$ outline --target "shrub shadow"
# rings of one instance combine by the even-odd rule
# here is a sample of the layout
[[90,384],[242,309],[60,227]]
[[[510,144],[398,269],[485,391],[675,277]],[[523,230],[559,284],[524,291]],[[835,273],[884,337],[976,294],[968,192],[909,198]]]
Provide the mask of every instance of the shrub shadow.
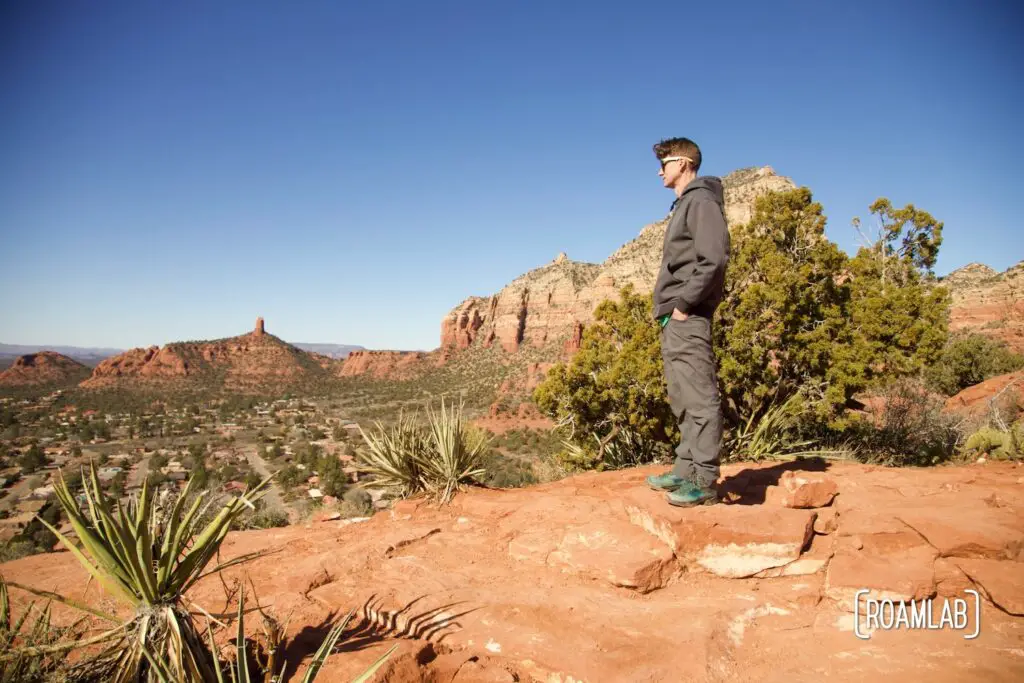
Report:
[[729,504],[740,505],[759,505],[766,501],[768,487],[778,485],[783,474],[788,471],[824,472],[832,465],[822,457],[798,457],[794,460],[779,463],[770,467],[744,469],[723,480],[718,487],[720,497]]
[[[387,639],[413,639],[441,643],[450,633],[449,629],[460,628],[459,618],[479,609],[474,607],[454,614],[452,610],[465,602],[456,602],[417,611],[416,605],[426,599],[426,595],[419,596],[400,609],[388,611],[382,608],[383,600],[374,594],[355,612],[331,654],[359,651]],[[286,665],[282,680],[290,680],[304,659],[314,654],[340,619],[344,619],[345,613],[332,612],[317,625],[306,626],[288,641],[284,655]]]

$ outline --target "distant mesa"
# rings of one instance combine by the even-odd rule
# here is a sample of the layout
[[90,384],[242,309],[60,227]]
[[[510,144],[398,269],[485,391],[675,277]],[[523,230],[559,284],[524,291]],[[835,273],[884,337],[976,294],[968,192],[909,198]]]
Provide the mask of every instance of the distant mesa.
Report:
[[130,388],[136,385],[159,384],[161,388],[198,388],[244,392],[306,383],[332,377],[337,371],[339,362],[325,355],[305,351],[266,332],[264,318],[258,317],[254,329],[248,334],[218,340],[170,343],[162,347],[136,348],[102,361],[81,386],[85,388],[101,388],[115,386]]
[[41,351],[19,356],[10,367],[0,373],[0,386],[17,387],[62,384],[79,381],[89,374],[89,368],[68,356],[52,351]]

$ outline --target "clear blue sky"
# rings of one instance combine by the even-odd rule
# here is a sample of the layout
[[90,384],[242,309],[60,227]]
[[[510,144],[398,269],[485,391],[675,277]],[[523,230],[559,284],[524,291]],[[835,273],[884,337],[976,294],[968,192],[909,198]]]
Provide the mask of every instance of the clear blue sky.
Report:
[[766,165],[812,189],[829,217],[828,235],[851,254],[857,245],[850,221],[879,196],[925,208],[946,225],[937,273],[979,260],[1001,271],[1024,258],[1024,154],[1021,13],[1012,3],[892,2],[439,2],[24,2],[0,6],[0,342],[128,347],[241,334],[262,314],[270,331],[290,341],[352,343],[374,348],[435,349],[442,317],[468,295],[486,295],[565,250],[572,259],[599,262],[667,211],[673,195],[661,187],[650,145],[663,137],[686,135],[702,145],[705,173],[723,175],[739,167]]

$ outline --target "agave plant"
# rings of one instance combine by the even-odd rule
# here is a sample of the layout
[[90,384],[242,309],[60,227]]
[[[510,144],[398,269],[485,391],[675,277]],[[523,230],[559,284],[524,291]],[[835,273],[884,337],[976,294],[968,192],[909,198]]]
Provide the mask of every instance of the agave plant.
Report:
[[234,520],[266,493],[270,476],[239,497],[229,499],[204,527],[201,522],[216,499],[205,500],[206,492],[192,496],[192,480],[172,505],[163,505],[145,483],[140,496],[123,506],[103,493],[93,464],[88,477],[82,480],[87,511],[82,511],[62,477],[55,485],[55,494],[81,545],[77,545],[45,521],[46,525],[108,593],[134,609],[133,617],[114,633],[106,648],[85,664],[91,677],[115,683],[143,680],[151,670],[147,653],[159,659],[173,681],[216,681],[219,675],[217,660],[208,651],[190,613],[183,604],[185,592],[201,578],[250,559],[256,554],[241,556],[207,570]]

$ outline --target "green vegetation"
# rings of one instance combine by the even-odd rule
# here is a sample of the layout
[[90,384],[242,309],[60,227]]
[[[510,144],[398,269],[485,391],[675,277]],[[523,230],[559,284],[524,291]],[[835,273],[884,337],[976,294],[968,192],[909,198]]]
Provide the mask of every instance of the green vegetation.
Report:
[[[734,228],[725,295],[713,327],[726,427],[724,446],[726,458],[785,457],[830,446],[841,451],[852,434],[862,435],[865,424],[848,409],[857,393],[879,390],[904,378],[919,376],[939,359],[945,344],[949,297],[945,289],[936,285],[931,270],[941,242],[941,223],[911,205],[899,210],[882,198],[870,207],[879,225],[878,234],[850,258],[824,236],[826,219],[808,189],[804,188],[759,197],[750,223]],[[625,287],[618,301],[606,301],[597,308],[595,323],[585,330],[581,350],[569,363],[555,366],[533,394],[539,408],[568,431],[568,442],[561,461],[572,468],[619,466],[649,461],[666,453],[678,436],[665,394],[658,328],[651,320],[651,300]],[[925,444],[911,440],[907,444],[923,461],[949,457],[954,450],[944,437]]]
[[925,375],[930,389],[945,395],[950,396],[992,377],[1011,372],[1024,368],[1024,356],[1009,350],[1005,344],[979,334],[959,334],[950,338],[937,362],[927,368]]
[[19,617],[15,618],[11,609],[7,582],[0,575],[0,683],[40,683],[44,681],[61,680],[64,667],[64,655],[47,651],[62,640],[78,638],[80,634],[81,621],[65,628],[55,628],[51,622],[50,600],[40,610],[34,601],[29,603]]
[[[47,525],[109,595],[130,606],[134,612],[126,622],[63,597],[18,585],[25,590],[51,597],[116,625],[91,639],[14,648],[8,646],[1,658],[5,664],[16,661],[21,668],[28,659],[91,645],[103,645],[103,649],[76,663],[67,674],[71,680],[100,680],[126,683],[130,681],[223,682],[222,665],[209,620],[204,635],[182,597],[198,579],[252,559],[258,554],[243,555],[208,569],[231,525],[265,493],[269,478],[239,497],[229,499],[214,516],[207,514],[215,500],[192,494],[190,485],[176,500],[162,501],[144,485],[140,497],[123,506],[104,494],[93,466],[85,485],[86,511],[82,511],[62,479],[56,486],[58,500],[79,539],[78,545]],[[230,679],[237,682],[263,680],[280,673],[279,659],[269,658],[267,667],[249,668],[251,651],[244,636],[244,595],[239,599],[235,661],[228,664]],[[313,681],[351,616],[332,629],[303,680]],[[5,587],[1,587],[0,602],[0,636],[11,632]],[[284,630],[278,627],[272,649],[280,654]],[[390,651],[356,681],[363,681],[385,661]],[[49,665],[44,660],[39,669]]]
[[365,485],[372,488],[381,488],[405,497],[424,492],[446,503],[462,485],[476,481],[485,473],[479,464],[487,444],[485,434],[463,422],[463,406],[447,408],[442,398],[440,413],[436,414],[428,408],[426,425],[419,425],[414,419],[403,416],[389,431],[378,420],[375,431],[368,434],[360,429],[367,446],[357,457],[362,472],[372,477]]

